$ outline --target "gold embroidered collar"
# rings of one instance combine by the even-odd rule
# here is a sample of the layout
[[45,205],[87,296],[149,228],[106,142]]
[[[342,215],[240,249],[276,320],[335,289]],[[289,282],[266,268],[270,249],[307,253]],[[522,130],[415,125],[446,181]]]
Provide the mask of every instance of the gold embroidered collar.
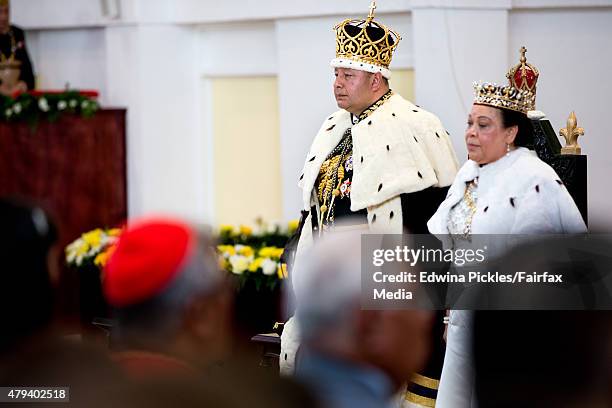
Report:
[[386,93],[384,95],[371,105],[359,115],[357,123],[362,120],[368,117],[377,109],[381,106],[394,94],[392,90],[390,88],[389,91]]

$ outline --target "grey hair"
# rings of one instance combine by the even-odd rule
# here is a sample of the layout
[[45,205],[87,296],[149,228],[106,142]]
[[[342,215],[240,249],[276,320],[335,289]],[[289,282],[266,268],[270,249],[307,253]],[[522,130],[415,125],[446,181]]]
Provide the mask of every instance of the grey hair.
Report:
[[304,341],[315,337],[324,332],[328,334],[332,331],[341,332],[346,335],[351,333],[353,329],[351,316],[360,308],[359,304],[361,292],[361,234],[355,231],[331,233],[325,236],[316,242],[313,248],[309,251],[297,262],[293,280],[296,302],[296,316]]

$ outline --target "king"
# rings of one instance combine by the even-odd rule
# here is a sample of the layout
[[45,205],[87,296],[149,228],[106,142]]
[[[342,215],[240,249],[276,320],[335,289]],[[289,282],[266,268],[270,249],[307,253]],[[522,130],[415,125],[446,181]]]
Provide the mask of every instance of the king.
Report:
[[[375,2],[371,3],[369,16],[361,20],[346,19],[334,27],[336,35],[336,54],[331,63],[335,77],[333,92],[339,109],[326,117],[308,152],[298,184],[302,192],[302,216],[297,243],[288,258],[297,266],[300,262],[300,256],[320,236],[334,230],[337,223],[378,233],[400,233],[428,234],[426,223],[444,199],[458,169],[458,162],[447,131],[437,117],[392,91],[389,84],[391,60],[401,38],[398,33],[374,19]],[[286,323],[281,340],[281,373],[292,373],[294,365],[294,357],[300,343],[296,319],[292,318]],[[294,286],[298,280],[293,273],[292,280]],[[299,268],[292,267],[293,272],[299,273]]]

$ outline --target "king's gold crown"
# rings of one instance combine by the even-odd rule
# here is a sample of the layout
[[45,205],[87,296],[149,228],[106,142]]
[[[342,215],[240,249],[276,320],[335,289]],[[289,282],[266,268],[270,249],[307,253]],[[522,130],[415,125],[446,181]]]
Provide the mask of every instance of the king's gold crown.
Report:
[[395,50],[401,38],[398,33],[382,24],[374,21],[374,11],[376,7],[376,2],[372,1],[368,17],[363,20],[346,19],[334,27],[336,34],[336,57],[330,64],[334,67],[351,68],[374,73],[381,72],[386,78],[390,77],[389,67]]
[[510,69],[506,76],[509,80],[509,85],[503,86],[492,83],[474,83],[475,98],[473,103],[512,110],[525,113],[531,110],[535,110],[536,95],[535,93],[537,80],[539,76],[539,71],[532,65],[527,63],[525,55],[526,51],[526,47],[521,47],[521,56],[520,63],[516,66]]

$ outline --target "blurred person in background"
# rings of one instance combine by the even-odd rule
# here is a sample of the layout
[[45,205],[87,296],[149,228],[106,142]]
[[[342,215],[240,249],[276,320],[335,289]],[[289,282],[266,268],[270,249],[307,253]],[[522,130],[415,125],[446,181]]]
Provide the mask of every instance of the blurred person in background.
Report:
[[543,309],[547,307],[558,309],[529,311],[519,310],[475,312],[473,349],[475,373],[475,389],[479,408],[539,407],[572,408],[595,408],[612,406],[612,313],[609,309],[612,302],[609,282],[612,263],[609,253],[612,243],[609,235],[591,235],[587,237],[553,236],[530,241],[514,248],[494,264],[493,269],[501,272],[531,270],[563,274],[563,283],[558,285],[546,285],[528,284],[511,293],[503,284],[487,290],[486,295],[516,304],[519,297],[522,304]]
[[0,0],[0,66],[3,70],[0,74],[0,93],[10,97],[17,92],[24,92],[34,89],[35,85],[35,80],[32,65],[27,51],[24,34],[23,30],[14,25],[10,24],[10,0]]
[[474,355],[476,392],[479,408],[602,408],[612,406],[612,313],[608,311],[534,311],[526,312],[508,311],[498,312],[480,311],[475,313],[474,330]]
[[[112,353],[114,359],[129,377],[143,384],[158,381],[184,381],[188,383],[201,383],[208,402],[218,399],[229,406],[243,406],[275,408],[294,407],[310,408],[318,406],[309,393],[293,381],[273,376],[243,356],[234,354],[232,334],[232,316],[233,294],[224,274],[219,269],[213,243],[210,237],[184,222],[174,219],[142,219],[131,222],[121,236],[106,266],[103,286],[106,298],[115,309],[116,326],[111,335],[118,351]],[[170,398],[171,389],[160,393],[160,398]],[[185,404],[203,400],[195,396]]]
[[55,291],[54,283],[57,279],[57,251],[56,244],[58,232],[52,222],[40,207],[2,199],[0,205],[0,267],[2,279],[0,285],[0,384],[5,387],[70,387],[71,402],[76,406],[86,406],[86,402],[104,396],[118,373],[104,351],[60,335],[53,324]]
[[145,219],[134,221],[121,236],[106,266],[103,287],[106,299],[113,308],[116,321],[112,336],[120,351],[115,354],[115,359],[129,374],[135,377],[194,373],[197,366],[205,366],[223,359],[229,350],[230,340],[231,299],[229,291],[212,250],[213,245],[210,238],[182,221],[170,219]]
[[331,233],[320,239],[303,260],[295,277],[296,315],[304,338],[296,366],[296,378],[311,388],[320,399],[324,407],[384,407],[399,406],[398,393],[411,375],[424,366],[431,348],[430,332],[433,321],[431,312],[404,310],[362,310],[360,302],[361,292],[361,259],[359,252],[361,237],[357,231]]

